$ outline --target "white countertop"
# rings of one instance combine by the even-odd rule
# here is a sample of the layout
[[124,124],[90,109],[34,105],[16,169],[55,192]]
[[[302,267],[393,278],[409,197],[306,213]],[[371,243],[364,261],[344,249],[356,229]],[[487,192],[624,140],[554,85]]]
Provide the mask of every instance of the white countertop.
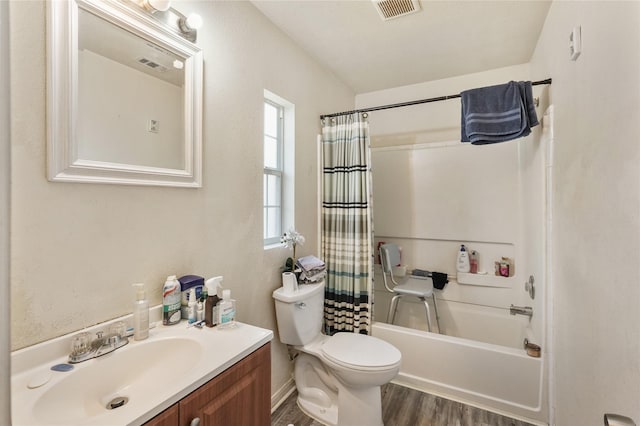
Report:
[[[241,323],[232,329],[188,327],[185,321],[172,326],[159,326],[152,328],[148,340],[134,341],[132,337],[129,344],[107,355],[74,365],[74,370],[67,372],[50,371],[50,366],[66,363],[72,337],[75,333],[20,350],[12,352],[12,418],[14,426],[31,425],[63,425],[70,426],[74,424],[109,425],[140,425],[149,420],[271,340],[274,336],[272,331]],[[104,401],[117,393],[131,398],[125,406],[111,410],[103,409]],[[107,326],[116,320],[85,330],[92,332]],[[27,385],[43,381],[47,383],[31,390]],[[171,345],[181,345],[188,350],[174,351]],[[176,370],[178,375],[168,380],[163,373],[176,375]],[[156,348],[171,348],[167,352]]]

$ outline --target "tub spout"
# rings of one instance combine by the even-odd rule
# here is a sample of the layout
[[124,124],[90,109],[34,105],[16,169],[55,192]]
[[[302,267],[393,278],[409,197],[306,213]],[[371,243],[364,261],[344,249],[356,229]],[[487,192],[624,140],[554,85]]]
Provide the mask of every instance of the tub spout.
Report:
[[513,315],[517,315],[515,314],[529,316],[527,317],[531,318],[533,314],[533,308],[528,306],[523,307],[517,306],[516,306],[512,304],[510,307],[510,314]]
[[635,426],[636,424],[631,418],[624,416],[616,414],[604,414],[604,422],[605,426]]

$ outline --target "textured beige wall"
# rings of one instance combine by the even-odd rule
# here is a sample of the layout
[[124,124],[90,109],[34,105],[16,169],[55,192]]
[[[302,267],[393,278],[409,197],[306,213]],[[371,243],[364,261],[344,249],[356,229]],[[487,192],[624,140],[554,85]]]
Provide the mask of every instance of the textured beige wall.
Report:
[[[45,179],[45,7],[43,2],[11,2],[12,142],[12,251],[11,255],[12,349],[21,348],[131,312],[132,282],[146,282],[150,303],[161,304],[161,287],[167,275],[193,273],[205,276],[222,275],[238,304],[238,320],[275,330],[275,317],[271,292],[280,285],[279,267],[290,253],[285,249],[262,250],[262,101],[265,88],[293,102],[296,108],[296,227],[308,238],[299,255],[314,253],[316,245],[316,142],[320,114],[353,108],[354,94],[280,32],[248,2],[181,2],[177,7],[184,13],[199,12],[205,21],[197,42],[204,52],[204,180],[202,189],[159,188],[89,184],[51,183]],[[288,378],[290,369],[284,346],[275,337],[272,387],[277,390]]]
[[[637,304],[640,299],[640,146],[640,2],[571,2],[555,1],[552,5],[531,64],[533,79],[552,77],[553,83],[549,90],[550,100],[555,107],[555,139],[554,158],[552,272],[551,286],[554,297],[554,385],[555,425],[600,425],[604,413],[612,412],[630,416],[640,423],[640,311]],[[574,25],[582,25],[583,53],[576,62],[570,61],[567,47],[569,35]]]
[[8,3],[0,1],[0,320],[2,324],[0,331],[0,358],[0,424],[11,424],[10,383],[10,355],[7,349],[10,345],[10,334],[9,330],[10,310],[9,244],[10,234],[9,223],[10,211],[9,207],[10,193],[10,110],[9,95],[10,91],[9,72],[9,26]]

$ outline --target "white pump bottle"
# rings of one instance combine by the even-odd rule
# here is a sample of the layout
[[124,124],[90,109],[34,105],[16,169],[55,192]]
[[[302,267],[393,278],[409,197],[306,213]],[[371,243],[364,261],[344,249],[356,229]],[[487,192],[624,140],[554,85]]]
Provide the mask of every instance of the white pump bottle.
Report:
[[133,304],[133,317],[134,339],[137,340],[143,340],[149,337],[149,305],[144,288],[144,283],[137,283],[132,285],[136,288],[136,300]]
[[464,245],[461,245],[460,251],[459,251],[457,259],[457,263],[456,267],[458,272],[469,273],[470,271],[470,264],[469,255]]

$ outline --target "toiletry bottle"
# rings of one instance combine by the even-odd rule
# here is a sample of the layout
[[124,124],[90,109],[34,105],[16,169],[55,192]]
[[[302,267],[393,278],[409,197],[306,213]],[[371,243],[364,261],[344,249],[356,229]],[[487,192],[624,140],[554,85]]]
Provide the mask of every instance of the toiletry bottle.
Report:
[[510,275],[510,263],[508,258],[504,257],[501,258],[499,269],[499,275],[503,277],[509,277]]
[[205,325],[209,327],[214,327],[217,323],[218,319],[217,310],[217,306],[221,298],[218,295],[218,288],[222,292],[221,288],[222,276],[218,276],[208,279],[205,284],[205,288],[207,289],[207,298],[205,304]]
[[163,287],[163,325],[172,325],[180,322],[181,316],[181,295],[180,284],[175,275],[173,275],[168,277]]
[[223,292],[223,299],[219,302],[218,307],[218,327],[221,329],[232,328],[236,326],[235,321],[236,309],[236,305],[235,300],[231,299],[231,294],[229,289],[225,289]]
[[196,322],[196,303],[197,305],[196,297],[196,293],[195,288],[191,288],[189,293],[188,300],[188,310],[187,308],[188,316],[188,323],[190,324]]
[[197,310],[196,312],[197,320],[200,321],[204,321],[205,317],[206,301],[208,297],[208,291],[206,285],[203,285],[203,286],[200,298],[198,300]]
[[477,274],[478,270],[479,257],[477,251],[473,250],[470,253],[469,257],[470,263],[470,273]]
[[460,272],[466,273],[470,272],[470,263],[468,253],[464,245],[461,245],[460,251],[459,251],[457,259],[457,271]]
[[133,316],[134,338],[136,340],[143,340],[149,337],[149,303],[147,301],[143,283],[137,283],[132,285],[136,288],[136,299],[133,305]]
[[204,278],[196,275],[186,275],[178,278],[181,288],[181,319],[188,319],[188,302],[191,288],[195,288],[196,293],[196,297],[199,297],[202,292],[204,285]]
[[202,289],[200,298],[198,300],[203,303],[203,307],[205,302],[208,296],[208,290],[205,284]]
[[199,322],[203,321],[204,319],[204,301],[198,300],[197,304],[196,305],[196,321]]

